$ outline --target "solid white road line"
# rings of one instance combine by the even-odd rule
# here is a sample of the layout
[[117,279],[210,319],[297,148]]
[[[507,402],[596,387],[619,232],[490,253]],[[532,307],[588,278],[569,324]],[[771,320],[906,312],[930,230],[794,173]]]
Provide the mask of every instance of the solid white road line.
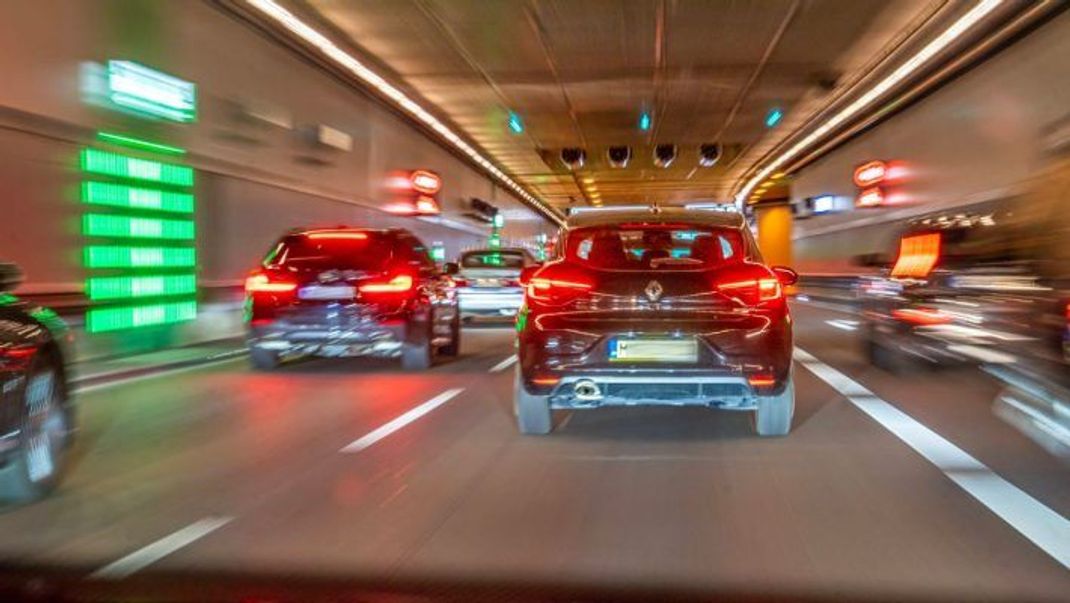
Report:
[[354,453],[362,451],[432,411],[464,391],[464,388],[454,388],[446,391],[410,410],[344,447],[339,451],[343,453]]
[[941,470],[948,478],[1062,565],[1070,570],[1070,521],[1063,517],[995,473],[981,462],[847,376],[799,348],[795,348],[795,359],[810,371],[842,394],[853,404]]
[[515,354],[508,357],[490,369],[489,368],[489,372],[495,373],[500,372],[508,368],[517,362],[518,358]]
[[176,532],[138,550],[94,572],[90,577],[96,579],[116,580],[124,578],[152,564],[220,528],[230,522],[234,518],[228,517],[209,517],[198,521]]
[[247,351],[242,350],[222,355],[207,362],[192,365],[146,373],[135,376],[97,384],[82,386],[75,385],[72,391],[79,394],[89,393],[146,380],[189,372],[216,366],[239,359],[247,355]]

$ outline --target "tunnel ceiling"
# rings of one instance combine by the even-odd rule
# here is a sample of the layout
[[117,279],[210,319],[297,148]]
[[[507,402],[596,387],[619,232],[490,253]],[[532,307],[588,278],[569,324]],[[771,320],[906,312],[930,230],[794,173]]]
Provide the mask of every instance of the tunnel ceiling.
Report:
[[[595,2],[519,0],[308,0],[309,7],[487,151],[494,160],[535,193],[561,208],[576,204],[727,199],[742,173],[795,126],[816,113],[944,3],[915,0],[757,0],[728,2],[600,0]],[[697,146],[703,143],[721,143],[724,154],[713,168],[697,168]],[[660,143],[676,143],[680,153],[670,168],[653,167],[652,148]],[[629,145],[634,153],[627,168],[613,170],[604,158],[607,146]],[[558,158],[563,147],[583,147],[587,152],[586,167],[571,173]],[[510,110],[521,117],[525,131],[516,134],[508,126]],[[764,123],[774,108],[784,113],[782,122],[771,128]],[[649,132],[639,129],[640,114],[646,111],[653,117]]]

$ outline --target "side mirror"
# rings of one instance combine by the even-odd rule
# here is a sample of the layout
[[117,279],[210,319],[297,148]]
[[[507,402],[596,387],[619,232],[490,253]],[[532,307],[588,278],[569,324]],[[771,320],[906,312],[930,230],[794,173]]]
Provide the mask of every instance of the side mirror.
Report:
[[533,276],[537,271],[541,269],[542,265],[534,265],[523,268],[519,276],[519,282],[521,286],[526,286],[530,281]]
[[771,269],[777,277],[782,286],[788,286],[798,283],[798,273],[792,269],[784,266],[773,266]]
[[0,263],[0,293],[6,293],[15,289],[23,281],[23,275],[21,271],[15,264],[7,263]]
[[457,274],[460,272],[460,268],[458,264],[454,262],[446,262],[443,267],[443,271],[445,275],[452,276]]

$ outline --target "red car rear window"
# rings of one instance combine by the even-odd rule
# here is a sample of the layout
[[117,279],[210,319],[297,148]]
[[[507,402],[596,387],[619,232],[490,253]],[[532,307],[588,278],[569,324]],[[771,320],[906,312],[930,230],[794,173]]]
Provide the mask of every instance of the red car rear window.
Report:
[[642,225],[603,226],[574,230],[568,236],[566,255],[569,260],[592,268],[611,270],[689,270],[706,269],[727,263],[743,261],[745,254],[741,233],[737,229],[701,227],[689,225]]
[[312,233],[285,237],[269,254],[264,263],[301,269],[322,270],[330,269],[347,270],[378,271],[385,267],[395,254],[394,241],[378,232],[326,231],[320,233]]

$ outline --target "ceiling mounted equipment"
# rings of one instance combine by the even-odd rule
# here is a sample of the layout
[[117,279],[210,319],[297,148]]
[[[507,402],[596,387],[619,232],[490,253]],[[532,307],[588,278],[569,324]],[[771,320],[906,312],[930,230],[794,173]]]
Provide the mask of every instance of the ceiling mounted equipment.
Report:
[[660,144],[655,146],[654,151],[654,165],[661,168],[668,168],[673,162],[677,155],[677,147],[673,144]]
[[613,146],[608,148],[606,154],[609,165],[613,168],[625,168],[630,160],[632,155],[631,147],[625,146]]
[[721,157],[722,153],[721,145],[713,143],[714,144],[700,144],[698,152],[699,154],[699,158],[698,162],[701,167],[711,167],[715,165]]
[[573,171],[580,169],[584,166],[586,159],[586,151],[580,148],[565,148],[561,150],[560,158],[565,167]]

